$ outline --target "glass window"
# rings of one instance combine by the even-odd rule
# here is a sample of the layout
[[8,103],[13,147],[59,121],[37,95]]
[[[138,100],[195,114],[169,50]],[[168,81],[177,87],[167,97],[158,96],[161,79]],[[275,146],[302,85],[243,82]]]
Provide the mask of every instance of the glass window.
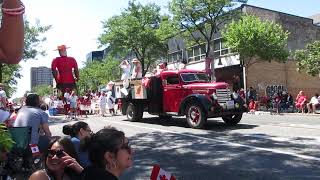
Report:
[[194,56],[199,56],[200,54],[200,47],[199,46],[195,46],[194,49]]
[[221,43],[221,49],[223,49],[227,48],[226,45],[225,40],[222,40]]
[[180,84],[179,83],[179,79],[178,75],[173,75],[175,76],[170,76],[166,78],[167,84],[168,85]]
[[204,54],[205,54],[206,50],[206,44],[202,44],[200,47],[201,55]]
[[228,49],[225,49],[221,51],[221,55],[229,54],[228,53]]
[[182,80],[185,82],[189,82],[196,81],[197,80],[194,74],[192,73],[183,73],[182,75],[181,73]]
[[215,51],[214,53],[214,57],[219,57],[220,55],[220,51]]
[[181,73],[182,80],[185,82],[209,82],[209,79],[207,74],[203,73],[183,73],[182,75]]
[[220,39],[216,39],[218,40],[214,40],[214,46],[213,44],[214,48],[213,46],[214,50],[215,51],[220,50]]

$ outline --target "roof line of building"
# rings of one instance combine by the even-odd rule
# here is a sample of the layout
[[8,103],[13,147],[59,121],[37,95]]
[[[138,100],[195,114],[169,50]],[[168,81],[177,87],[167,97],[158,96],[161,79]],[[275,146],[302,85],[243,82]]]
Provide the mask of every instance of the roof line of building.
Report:
[[283,12],[270,9],[265,8],[252,5],[247,4],[243,4],[239,7],[243,8],[245,6],[249,6],[251,7],[260,9],[269,11],[283,14],[299,18],[308,20],[312,21],[312,25],[313,23],[314,25],[313,20],[312,18],[300,16],[287,13]]

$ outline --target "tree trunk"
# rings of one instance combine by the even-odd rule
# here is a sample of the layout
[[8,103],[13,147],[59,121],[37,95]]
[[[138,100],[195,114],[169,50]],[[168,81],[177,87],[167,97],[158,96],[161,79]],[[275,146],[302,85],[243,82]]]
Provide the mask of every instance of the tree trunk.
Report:
[[0,63],[0,83],[2,83],[3,76],[2,72],[3,74],[2,70],[3,72],[3,63]]
[[141,64],[142,72],[142,76],[143,78],[146,72],[144,66],[145,68],[145,60],[144,62],[145,58],[143,57],[142,56],[140,60]]

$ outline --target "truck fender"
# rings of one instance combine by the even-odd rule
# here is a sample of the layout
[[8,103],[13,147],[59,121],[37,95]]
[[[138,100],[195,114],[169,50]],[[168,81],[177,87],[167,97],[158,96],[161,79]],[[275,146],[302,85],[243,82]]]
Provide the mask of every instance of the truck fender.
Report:
[[181,115],[185,115],[185,110],[188,104],[188,103],[193,102],[197,102],[201,104],[204,109],[206,113],[208,112],[210,108],[212,103],[205,95],[197,94],[193,94],[188,96],[181,102],[179,113]]

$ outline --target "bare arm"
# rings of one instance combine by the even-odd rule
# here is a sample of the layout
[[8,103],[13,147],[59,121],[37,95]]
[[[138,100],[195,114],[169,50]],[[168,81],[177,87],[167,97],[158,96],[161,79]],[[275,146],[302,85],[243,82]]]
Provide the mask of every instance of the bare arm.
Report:
[[7,104],[6,98],[2,97],[2,99],[0,96],[0,101],[5,108],[6,108],[6,104]]
[[[0,62],[11,64],[15,64],[19,63],[22,57],[24,45],[24,28],[23,15],[11,16],[4,14],[2,16],[2,25],[0,31]],[[11,9],[12,8],[16,8],[20,7],[20,1],[18,0],[4,0],[3,3],[3,7]]]
[[29,177],[29,180],[49,180],[48,176],[45,171],[41,170],[39,170],[35,172]]
[[51,132],[49,128],[49,126],[46,122],[45,124],[42,124],[42,128],[45,133],[46,136],[51,137],[51,135],[52,137]]
[[79,72],[77,63],[75,59],[74,60],[74,71],[77,82],[79,79]]

